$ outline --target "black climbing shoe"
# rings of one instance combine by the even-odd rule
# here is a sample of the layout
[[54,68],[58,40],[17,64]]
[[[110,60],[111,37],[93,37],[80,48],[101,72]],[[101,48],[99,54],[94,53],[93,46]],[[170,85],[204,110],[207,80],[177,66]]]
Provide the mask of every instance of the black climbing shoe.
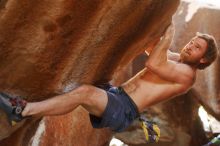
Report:
[[4,110],[8,117],[9,123],[13,126],[18,122],[19,122],[25,118],[21,115],[21,114],[27,103],[26,101],[19,97],[13,97],[5,93],[0,92],[0,108]]

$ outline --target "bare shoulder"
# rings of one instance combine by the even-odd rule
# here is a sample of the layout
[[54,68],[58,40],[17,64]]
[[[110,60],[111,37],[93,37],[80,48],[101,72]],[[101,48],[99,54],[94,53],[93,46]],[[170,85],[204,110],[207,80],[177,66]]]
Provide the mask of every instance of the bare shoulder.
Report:
[[175,69],[177,72],[179,76],[180,81],[185,84],[190,85],[191,85],[195,82],[196,74],[195,70],[190,66],[186,64],[182,63],[176,63],[176,65]]

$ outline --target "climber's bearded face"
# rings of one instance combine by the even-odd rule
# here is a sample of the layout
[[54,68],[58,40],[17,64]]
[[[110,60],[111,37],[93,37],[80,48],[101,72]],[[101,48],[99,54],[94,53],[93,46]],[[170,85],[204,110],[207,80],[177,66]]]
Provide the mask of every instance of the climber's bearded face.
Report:
[[192,38],[190,42],[181,50],[180,57],[181,62],[188,64],[196,64],[203,63],[204,59],[204,56],[207,49],[207,43],[204,39],[197,37],[193,37],[195,38]]

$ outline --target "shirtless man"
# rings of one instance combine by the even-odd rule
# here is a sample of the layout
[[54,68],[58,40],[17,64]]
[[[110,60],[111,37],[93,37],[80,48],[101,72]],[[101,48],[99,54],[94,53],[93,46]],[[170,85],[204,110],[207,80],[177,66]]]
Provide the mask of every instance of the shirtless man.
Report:
[[[203,69],[211,64],[217,56],[217,46],[215,40],[212,36],[205,34],[198,34],[182,49],[180,54],[174,53],[167,51],[171,41],[169,35],[165,35],[164,39],[159,44],[151,53],[146,63],[146,67],[139,73],[131,79],[123,84],[119,87],[110,87],[100,88],[90,85],[82,85],[71,91],[62,95],[59,95],[43,101],[37,102],[29,102],[25,103],[23,100],[17,101],[18,99],[6,101],[5,94],[0,94],[0,100],[1,106],[12,120],[19,121],[23,119],[23,117],[34,115],[48,116],[49,115],[59,115],[67,113],[75,109],[80,105],[86,109],[89,113],[91,122],[94,128],[99,128],[108,127],[114,131],[122,131],[130,125],[139,115],[145,108],[171,98],[180,94],[187,92],[194,83],[197,69]],[[18,105],[22,106],[22,110],[17,112],[14,108]]]

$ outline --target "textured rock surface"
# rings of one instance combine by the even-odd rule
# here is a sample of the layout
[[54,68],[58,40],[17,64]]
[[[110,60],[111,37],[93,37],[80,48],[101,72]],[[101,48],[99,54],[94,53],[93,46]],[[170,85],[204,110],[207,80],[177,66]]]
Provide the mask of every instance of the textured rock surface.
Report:
[[[112,1],[106,0],[100,1],[96,0],[92,1],[62,0],[58,1],[42,0],[31,1],[27,0],[18,1],[14,0],[2,0],[0,3],[0,90],[6,92],[27,97],[28,101],[38,101],[59,94],[66,92],[72,89],[79,83],[93,83],[109,81],[112,75],[116,70],[120,70],[124,66],[147,47],[153,46],[158,40],[163,33],[165,29],[170,23],[172,15],[176,9],[179,1],[173,0],[136,1],[130,0],[118,0]],[[109,137],[105,130],[96,130],[92,129],[88,120],[87,112],[79,108],[75,111],[67,115],[55,117],[46,117],[39,123],[38,119],[27,120],[25,125],[20,124],[15,127],[10,127],[7,123],[4,113],[1,111],[0,128],[0,145],[8,146],[23,145],[76,145],[103,145],[108,141]],[[2,139],[10,135],[11,136],[3,140]],[[19,128],[16,132],[13,131]]]

